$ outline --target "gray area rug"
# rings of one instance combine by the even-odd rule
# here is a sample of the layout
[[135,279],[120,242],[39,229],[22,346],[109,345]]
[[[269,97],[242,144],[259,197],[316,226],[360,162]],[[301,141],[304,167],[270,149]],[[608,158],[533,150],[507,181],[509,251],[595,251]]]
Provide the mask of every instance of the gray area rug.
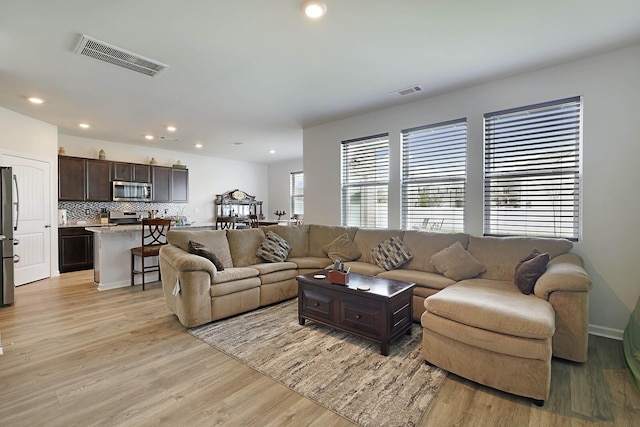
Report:
[[194,336],[302,395],[362,426],[416,426],[447,376],[445,371],[426,365],[421,357],[422,330],[418,324],[414,324],[411,337],[406,335],[392,342],[389,356],[380,356],[378,344],[333,329],[308,320],[303,327],[298,324],[296,299],[188,330]]

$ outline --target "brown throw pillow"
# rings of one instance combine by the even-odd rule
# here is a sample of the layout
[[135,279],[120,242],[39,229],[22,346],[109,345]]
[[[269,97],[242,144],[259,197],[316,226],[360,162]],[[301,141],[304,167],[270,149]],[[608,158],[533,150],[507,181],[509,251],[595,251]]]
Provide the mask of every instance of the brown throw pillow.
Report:
[[222,263],[218,257],[206,246],[197,242],[189,240],[188,247],[190,253],[203,257],[210,260],[215,266],[218,271],[223,271],[224,267]]
[[359,248],[349,238],[346,232],[323,247],[323,250],[333,262],[337,259],[344,261],[351,261],[359,258],[362,254]]
[[546,271],[546,267],[550,257],[548,253],[540,253],[537,249],[533,249],[532,252],[519,262],[516,267],[514,281],[522,293],[527,295],[532,293],[536,282],[541,275]]
[[434,266],[436,270],[448,278],[458,281],[465,279],[472,278],[485,271],[486,267],[464,249],[460,242],[455,243],[433,255],[430,259],[430,263]]

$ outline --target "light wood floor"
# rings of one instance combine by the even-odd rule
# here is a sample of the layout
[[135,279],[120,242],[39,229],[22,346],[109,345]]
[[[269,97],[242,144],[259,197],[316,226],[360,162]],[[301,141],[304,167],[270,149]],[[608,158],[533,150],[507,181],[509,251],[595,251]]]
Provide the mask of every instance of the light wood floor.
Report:
[[[143,293],[140,287],[97,292],[90,272],[76,272],[16,288],[16,301],[13,306],[0,308],[0,332],[4,355],[0,357],[0,426],[166,425],[170,426],[215,425],[239,425],[348,426],[350,422],[219,352],[188,334],[165,306],[159,285],[152,285]],[[474,384],[454,375],[449,376],[422,421],[422,426],[640,426],[640,394],[631,383],[622,354],[622,342],[591,336],[588,363],[578,364],[553,360],[551,398],[540,409],[527,400]]]

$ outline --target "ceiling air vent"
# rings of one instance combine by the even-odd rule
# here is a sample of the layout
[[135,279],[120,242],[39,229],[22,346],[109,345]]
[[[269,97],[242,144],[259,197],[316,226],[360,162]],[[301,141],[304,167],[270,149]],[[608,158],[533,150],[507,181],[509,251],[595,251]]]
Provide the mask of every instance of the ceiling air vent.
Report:
[[414,85],[409,87],[392,92],[391,95],[396,96],[403,96],[411,94],[422,91],[422,87],[418,85]]
[[167,65],[132,52],[90,37],[83,34],[79,43],[74,52],[74,53],[110,63],[143,74],[154,77],[166,69]]

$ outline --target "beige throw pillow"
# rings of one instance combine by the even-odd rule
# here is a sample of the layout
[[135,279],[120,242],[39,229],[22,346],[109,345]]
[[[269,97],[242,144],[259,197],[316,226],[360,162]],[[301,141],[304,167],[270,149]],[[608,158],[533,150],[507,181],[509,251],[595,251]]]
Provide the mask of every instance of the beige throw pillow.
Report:
[[465,250],[459,241],[433,255],[430,259],[431,264],[435,267],[435,269],[446,277],[458,281],[474,277],[486,270],[485,266]]
[[357,259],[362,255],[360,249],[356,246],[354,242],[350,240],[347,233],[344,233],[323,247],[323,250],[332,261],[339,259],[343,261],[349,261]]

